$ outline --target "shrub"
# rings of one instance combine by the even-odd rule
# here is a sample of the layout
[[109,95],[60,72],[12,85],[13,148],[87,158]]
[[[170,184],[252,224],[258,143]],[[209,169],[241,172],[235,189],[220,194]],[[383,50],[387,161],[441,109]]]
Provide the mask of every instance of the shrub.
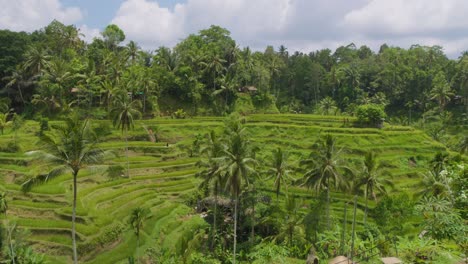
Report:
[[186,112],[182,109],[179,109],[173,113],[173,117],[177,119],[185,119],[187,116]]
[[21,149],[20,145],[17,142],[13,141],[9,141],[6,146],[0,146],[0,152],[15,153],[20,151]]
[[382,106],[374,104],[365,104],[367,105],[362,105],[357,108],[356,113],[357,119],[360,124],[374,126],[380,126],[383,122],[386,116]]
[[41,118],[39,122],[39,129],[40,127],[39,134],[42,135],[43,135],[44,131],[48,131],[49,129],[49,122],[48,118]]
[[123,166],[119,165],[112,165],[107,168],[106,173],[109,178],[109,179],[114,180],[120,177],[125,175],[125,170]]

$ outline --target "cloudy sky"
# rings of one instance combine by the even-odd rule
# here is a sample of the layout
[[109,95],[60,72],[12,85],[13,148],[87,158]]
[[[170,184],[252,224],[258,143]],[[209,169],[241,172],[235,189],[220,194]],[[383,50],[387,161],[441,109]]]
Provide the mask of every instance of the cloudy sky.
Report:
[[308,52],[323,48],[334,48],[353,42],[357,45],[366,45],[375,50],[383,43],[396,46],[408,47],[413,44],[432,45],[441,45],[450,57],[457,58],[463,50],[468,50],[468,0],[0,0],[0,29],[6,29],[29,32],[44,26],[56,19],[66,24],[75,24],[86,36],[87,41],[98,35],[106,25],[114,23],[124,30],[128,39],[135,40],[145,49],[152,50],[162,45],[172,46],[189,34],[208,27],[213,24],[222,26],[230,30],[234,39],[242,46],[249,46],[260,51],[267,45],[279,46],[283,43],[291,52],[297,50]]

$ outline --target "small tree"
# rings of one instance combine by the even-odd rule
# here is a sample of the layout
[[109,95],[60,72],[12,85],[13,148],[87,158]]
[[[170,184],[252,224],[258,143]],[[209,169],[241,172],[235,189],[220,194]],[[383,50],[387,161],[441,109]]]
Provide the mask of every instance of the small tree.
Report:
[[7,126],[11,125],[11,121],[8,121],[8,114],[6,113],[0,113],[0,131],[2,135],[4,134],[4,130]]
[[2,213],[5,215],[5,219],[6,217],[8,208],[7,197],[6,193],[5,192],[1,192],[0,195],[0,213]]
[[361,124],[365,125],[374,126],[381,126],[386,116],[386,115],[384,111],[383,106],[375,104],[365,104],[367,105],[362,105],[358,107],[356,113],[358,122]]
[[[133,229],[135,234],[137,237],[137,252],[138,252],[140,240],[140,232],[143,227],[144,222],[145,220],[148,216],[150,212],[149,209],[138,207],[134,209],[133,208],[130,219],[130,223]],[[137,262],[138,260],[138,255],[137,257]]]
[[66,172],[71,172],[73,183],[72,225],[72,239],[73,263],[77,264],[78,260],[76,241],[76,231],[75,227],[77,196],[77,180],[80,170],[87,167],[100,164],[106,156],[106,152],[97,147],[98,140],[93,133],[87,120],[82,121],[76,117],[67,119],[64,125],[60,125],[54,126],[54,130],[45,134],[40,137],[42,145],[40,150],[29,152],[35,159],[52,168],[48,173],[42,174],[31,178],[22,184],[23,191],[29,191],[33,186],[42,184]]
[[133,101],[125,94],[116,97],[113,103],[113,107],[110,113],[112,117],[113,121],[113,125],[119,129],[120,128],[125,135],[126,147],[125,152],[126,150],[127,164],[127,177],[129,177],[129,165],[128,142],[128,130],[134,127],[134,120],[140,117],[142,113],[138,110],[141,108],[141,102],[137,100]]

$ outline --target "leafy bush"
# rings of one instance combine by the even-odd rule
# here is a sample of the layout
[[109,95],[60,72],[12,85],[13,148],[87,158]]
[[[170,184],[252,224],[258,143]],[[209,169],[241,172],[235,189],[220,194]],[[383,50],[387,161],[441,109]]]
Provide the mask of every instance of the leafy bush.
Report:
[[44,133],[44,131],[48,131],[49,129],[49,119],[47,118],[41,118],[39,122],[39,135],[43,135]]
[[177,119],[185,119],[187,116],[186,112],[182,109],[179,109],[173,113],[173,117]]
[[386,115],[384,111],[382,106],[374,104],[365,104],[367,105],[362,105],[357,107],[356,113],[357,119],[360,124],[368,125],[373,126],[377,126],[383,123],[384,118],[385,119]]
[[123,166],[119,165],[111,165],[113,166],[109,166],[106,171],[106,175],[110,178],[108,179],[114,180],[120,177],[125,175],[125,170]]
[[6,146],[0,146],[0,152],[15,153],[20,151],[21,149],[20,145],[17,142],[13,141],[9,141]]
[[287,263],[286,258],[289,254],[287,249],[273,243],[263,243],[256,246],[248,256],[251,263],[261,264],[265,263]]

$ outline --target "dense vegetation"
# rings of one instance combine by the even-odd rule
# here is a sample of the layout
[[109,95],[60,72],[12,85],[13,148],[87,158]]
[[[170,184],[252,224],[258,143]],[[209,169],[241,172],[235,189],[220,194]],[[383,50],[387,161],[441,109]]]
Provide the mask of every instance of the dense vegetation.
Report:
[[142,51],[133,40],[122,46],[126,34],[115,25],[109,25],[99,38],[88,44],[82,41],[77,28],[54,21],[48,26],[33,33],[0,31],[0,212],[4,213],[0,235],[0,259],[6,263],[120,263],[225,263],[229,262],[280,263],[300,263],[317,256],[323,261],[338,255],[346,255],[363,263],[376,263],[377,257],[397,255],[409,263],[454,263],[467,256],[467,183],[468,53],[455,60],[447,58],[440,47],[413,46],[407,49],[382,45],[377,54],[365,46],[357,48],[352,44],[332,51],[327,49],[305,54],[297,52],[291,55],[283,45],[277,51],[271,46],[261,53],[238,47],[227,30],[214,26],[186,38],[172,48],[161,47],[153,52]]

